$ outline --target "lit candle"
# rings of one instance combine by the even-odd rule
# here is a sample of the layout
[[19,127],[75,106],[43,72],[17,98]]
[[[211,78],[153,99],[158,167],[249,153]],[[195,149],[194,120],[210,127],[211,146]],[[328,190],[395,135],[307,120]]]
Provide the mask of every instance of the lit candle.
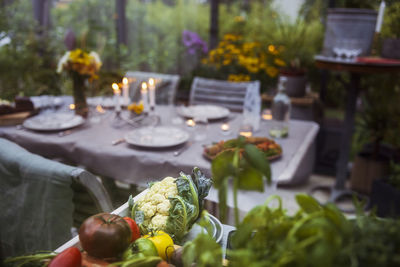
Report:
[[121,92],[117,83],[113,83],[112,85],[113,93],[114,91],[115,106],[115,110],[116,112],[120,112],[121,110],[120,100],[120,96]]
[[124,105],[128,105],[130,101],[129,96],[129,83],[127,78],[125,76],[122,80],[122,85],[123,83],[122,87],[123,99],[123,103]]
[[148,96],[147,83],[143,82],[141,86],[141,96],[143,104],[143,109],[144,113],[148,113],[149,109],[148,100]]
[[221,126],[221,130],[225,132],[228,131],[229,131],[230,127],[228,123],[223,123]]
[[97,105],[96,107],[96,111],[100,113],[105,113],[105,111],[102,107],[101,105]]
[[250,125],[244,124],[246,125],[241,125],[240,129],[239,130],[239,135],[242,136],[247,137],[251,137],[253,133],[253,129],[251,125]]
[[377,19],[375,32],[380,33],[382,25],[384,15],[385,5],[386,7],[385,1],[381,1],[381,4],[380,5]]
[[241,136],[247,137],[251,137],[252,136],[252,132],[250,131],[240,131],[239,134]]
[[74,110],[75,108],[75,104],[70,104],[69,107],[69,109]]
[[272,120],[272,115],[271,110],[267,109],[265,109],[262,113],[262,118],[265,120]]
[[190,119],[186,121],[187,126],[191,127],[195,127],[196,124],[194,120]]
[[150,78],[148,84],[149,82],[149,96],[150,108],[152,111],[155,107],[155,82],[153,78]]

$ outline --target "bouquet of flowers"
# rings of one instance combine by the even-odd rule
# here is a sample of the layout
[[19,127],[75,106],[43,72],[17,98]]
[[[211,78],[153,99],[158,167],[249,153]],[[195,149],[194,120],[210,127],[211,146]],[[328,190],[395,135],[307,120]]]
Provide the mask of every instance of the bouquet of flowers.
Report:
[[63,56],[58,63],[57,72],[60,73],[64,70],[70,72],[74,72],[79,75],[86,76],[90,81],[94,79],[98,78],[96,74],[100,68],[102,64],[98,54],[96,52],[92,51],[88,53],[80,49],[76,49],[71,51],[67,51]]
[[57,72],[60,73],[65,70],[73,79],[73,91],[75,107],[75,113],[84,116],[82,117],[87,117],[88,109],[85,96],[85,92],[86,80],[90,82],[98,78],[97,73],[100,68],[102,63],[97,53],[93,51],[88,53],[78,48],[71,51],[67,51],[63,56],[58,63]]

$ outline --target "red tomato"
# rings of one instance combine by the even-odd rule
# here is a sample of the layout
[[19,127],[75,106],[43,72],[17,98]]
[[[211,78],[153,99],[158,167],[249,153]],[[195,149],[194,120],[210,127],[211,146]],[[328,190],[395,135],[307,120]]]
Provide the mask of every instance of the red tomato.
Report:
[[71,247],[67,249],[58,254],[56,257],[51,260],[48,266],[49,267],[80,267],[81,265],[82,257],[80,252],[78,248],[74,247]]
[[118,257],[129,246],[132,235],[131,229],[128,223],[121,217],[117,215],[106,213],[100,213],[90,217],[84,221],[79,230],[79,236],[80,242],[83,248],[89,255],[102,259]]
[[140,238],[140,230],[136,223],[132,218],[128,217],[123,217],[123,218],[129,225],[131,229],[132,233],[132,237],[131,242],[133,242],[137,239]]

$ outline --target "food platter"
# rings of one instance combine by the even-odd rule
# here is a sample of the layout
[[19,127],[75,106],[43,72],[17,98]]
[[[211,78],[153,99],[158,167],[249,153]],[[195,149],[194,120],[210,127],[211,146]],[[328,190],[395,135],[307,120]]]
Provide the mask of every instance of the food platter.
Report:
[[23,126],[28,129],[38,131],[56,131],[70,129],[84,124],[85,120],[84,118],[80,116],[73,113],[46,113],[48,114],[39,115],[28,119],[24,121]]
[[177,109],[177,113],[181,116],[187,118],[194,118],[199,117],[206,118],[209,120],[215,120],[222,119],[228,117],[230,113],[229,109],[228,109],[224,107],[213,105],[193,105],[191,106],[185,107],[181,107]]
[[175,127],[163,126],[156,127],[145,127],[136,129],[126,134],[125,137],[126,142],[132,145],[143,147],[152,148],[161,148],[175,146],[181,144],[185,142],[189,139],[189,134],[183,130]]
[[[253,144],[263,151],[266,155],[267,159],[271,161],[280,158],[282,155],[282,150],[281,146],[271,139],[264,137],[250,137],[246,139],[246,143]],[[214,144],[205,147],[203,151],[203,155],[207,160],[212,160],[220,153],[227,150],[232,150],[237,147],[238,139],[231,139],[224,141],[224,140]]]

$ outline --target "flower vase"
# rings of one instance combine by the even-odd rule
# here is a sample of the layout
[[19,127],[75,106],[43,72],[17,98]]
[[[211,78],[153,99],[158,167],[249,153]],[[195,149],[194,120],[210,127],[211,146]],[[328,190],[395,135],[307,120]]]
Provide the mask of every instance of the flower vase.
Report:
[[87,118],[88,114],[88,108],[86,100],[85,93],[86,88],[85,83],[86,78],[83,76],[75,73],[72,75],[73,79],[73,93],[75,108],[75,114],[79,115],[85,118]]

